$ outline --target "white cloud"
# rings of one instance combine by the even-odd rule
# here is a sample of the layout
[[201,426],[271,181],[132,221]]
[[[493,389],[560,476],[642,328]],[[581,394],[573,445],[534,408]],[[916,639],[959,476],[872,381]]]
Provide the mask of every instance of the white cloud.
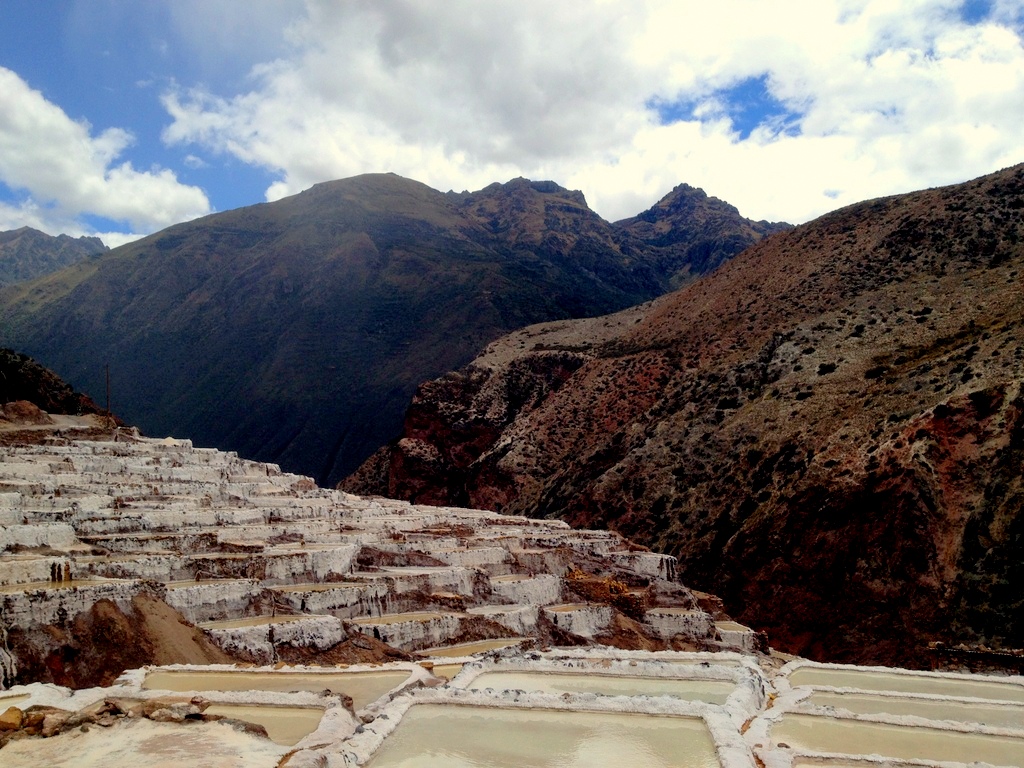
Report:
[[[307,0],[305,16],[287,27],[288,49],[252,70],[251,89],[234,95],[195,89],[165,93],[164,103],[172,119],[163,136],[168,144],[196,144],[280,174],[266,194],[272,200],[317,182],[369,171],[394,171],[442,189],[470,189],[521,174],[581,188],[597,211],[611,220],[638,212],[679,182],[689,182],[735,204],[749,217],[800,221],[854,200],[964,179],[1024,160],[1024,134],[1018,128],[1024,109],[1024,59],[1021,0],[998,0],[988,21],[971,26],[961,21],[959,0],[793,0],[784,4],[747,0],[717,2],[537,0],[428,3],[421,0]],[[785,125],[769,120],[742,139],[724,91],[764,75],[772,97],[792,113]],[[690,103],[700,116],[663,126],[651,104]],[[114,152],[121,137],[113,134],[106,141]]]
[[165,169],[138,171],[128,162],[116,162],[133,141],[131,133],[114,127],[95,134],[87,123],[74,121],[8,69],[0,68],[0,144],[0,181],[19,196],[22,202],[0,206],[0,229],[5,220],[16,220],[19,226],[26,224],[53,233],[80,234],[89,228],[81,223],[81,215],[92,215],[128,224],[137,230],[149,231],[210,212],[209,200],[201,189],[180,183],[172,171]]

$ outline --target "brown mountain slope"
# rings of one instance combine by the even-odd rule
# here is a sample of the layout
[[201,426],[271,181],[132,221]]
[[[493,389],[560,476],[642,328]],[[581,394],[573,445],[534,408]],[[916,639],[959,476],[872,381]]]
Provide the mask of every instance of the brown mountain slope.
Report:
[[573,524],[613,527],[631,538],[679,556],[682,579],[723,596],[731,613],[768,632],[774,646],[820,658],[924,665],[928,640],[1024,647],[1024,526],[1021,463],[1024,458],[1024,296],[1020,274],[1024,264],[1024,165],[970,183],[858,204],[757,244],[710,276],[647,305],[603,319],[537,325],[496,342],[469,367],[422,386],[407,416],[403,438],[379,453],[348,481],[345,487],[430,502],[452,502],[568,519]]

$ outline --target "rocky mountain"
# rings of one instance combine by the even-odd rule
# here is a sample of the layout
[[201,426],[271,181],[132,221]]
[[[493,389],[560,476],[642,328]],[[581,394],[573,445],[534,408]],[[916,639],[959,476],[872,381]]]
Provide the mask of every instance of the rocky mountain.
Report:
[[62,269],[80,260],[109,250],[98,237],[82,237],[74,238],[63,234],[55,237],[28,227],[15,230],[0,232],[0,285],[30,280]]
[[712,271],[751,244],[768,235],[788,229],[791,225],[743,219],[736,208],[716,198],[708,196],[700,189],[682,183],[651,208],[635,217],[619,221],[617,225],[652,249],[661,272],[670,276],[670,285],[676,287]]
[[1002,648],[1024,646],[1024,316],[1024,165],[964,184],[864,202],[762,241],[709,275],[651,303],[605,318],[531,326],[495,342],[469,366],[421,386],[406,417],[403,436],[367,462],[343,487],[422,502],[461,504],[565,519],[578,526],[607,527],[678,558],[683,581],[723,596],[729,612],[767,634],[775,647],[821,659],[926,665],[930,641]]
[[[148,434],[182,436],[334,483],[400,431],[403,413],[418,383],[468,363],[488,342],[516,328],[539,321],[604,314],[644,301],[667,291],[673,275],[663,270],[662,255],[628,229],[606,222],[589,209],[583,196],[554,184],[518,179],[470,193],[443,193],[391,174],[378,174],[321,184],[285,200],[221,213],[176,226],[31,283],[15,285],[0,292],[0,342],[24,350],[96,396],[104,391],[103,365],[110,364],[114,410]],[[758,238],[757,228],[736,214],[736,251]],[[671,226],[686,226],[682,216]]]

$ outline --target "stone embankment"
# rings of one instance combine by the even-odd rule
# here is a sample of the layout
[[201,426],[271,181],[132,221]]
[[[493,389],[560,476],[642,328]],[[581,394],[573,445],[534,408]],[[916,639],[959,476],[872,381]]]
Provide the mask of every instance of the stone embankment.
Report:
[[[74,685],[81,675],[68,661],[82,651],[74,626],[101,604],[132,619],[141,593],[166,603],[232,658],[265,664],[287,659],[337,661],[331,650],[347,643],[378,648],[382,642],[401,654],[475,639],[530,636],[542,643],[604,644],[688,650],[757,648],[756,635],[722,634],[686,588],[674,582],[675,559],[638,549],[613,532],[573,530],[560,521],[533,520],[470,509],[429,507],[317,488],[308,478],[283,473],[276,465],[243,460],[234,454],[195,447],[188,440],[148,439],[124,432],[115,441],[76,440],[55,435],[38,443],[5,447],[0,460],[0,620],[3,686],[40,680]],[[620,608],[635,622],[632,633],[621,633]]]

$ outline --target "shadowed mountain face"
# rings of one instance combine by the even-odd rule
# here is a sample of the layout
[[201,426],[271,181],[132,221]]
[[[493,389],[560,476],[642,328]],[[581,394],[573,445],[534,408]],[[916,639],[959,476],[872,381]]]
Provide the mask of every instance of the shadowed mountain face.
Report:
[[89,256],[105,252],[109,250],[97,237],[85,237],[73,238],[67,235],[51,236],[27,226],[16,230],[0,232],[0,285],[29,280],[55,272]]
[[[110,363],[113,410],[150,435],[175,434],[332,482],[344,476],[400,430],[402,415],[418,383],[469,362],[489,340],[536,321],[602,314],[663,294],[671,279],[643,241],[592,213],[582,196],[549,183],[519,179],[472,193],[442,193],[398,176],[380,174],[322,184],[282,201],[217,214],[176,226],[33,283],[9,287],[0,293],[0,339],[39,359],[95,396],[102,393],[104,363]],[[750,225],[737,215],[737,228],[753,243]]]
[[648,305],[603,318],[534,326],[494,342],[472,365],[421,386],[406,419],[403,436],[366,463],[343,487],[432,503],[455,503],[565,519],[577,525],[614,528],[626,536],[679,557],[683,581],[721,594],[732,614],[768,633],[774,646],[818,658],[926,665],[930,640],[1024,648],[1024,386],[1024,165],[970,183],[858,204],[759,243],[712,274]]

